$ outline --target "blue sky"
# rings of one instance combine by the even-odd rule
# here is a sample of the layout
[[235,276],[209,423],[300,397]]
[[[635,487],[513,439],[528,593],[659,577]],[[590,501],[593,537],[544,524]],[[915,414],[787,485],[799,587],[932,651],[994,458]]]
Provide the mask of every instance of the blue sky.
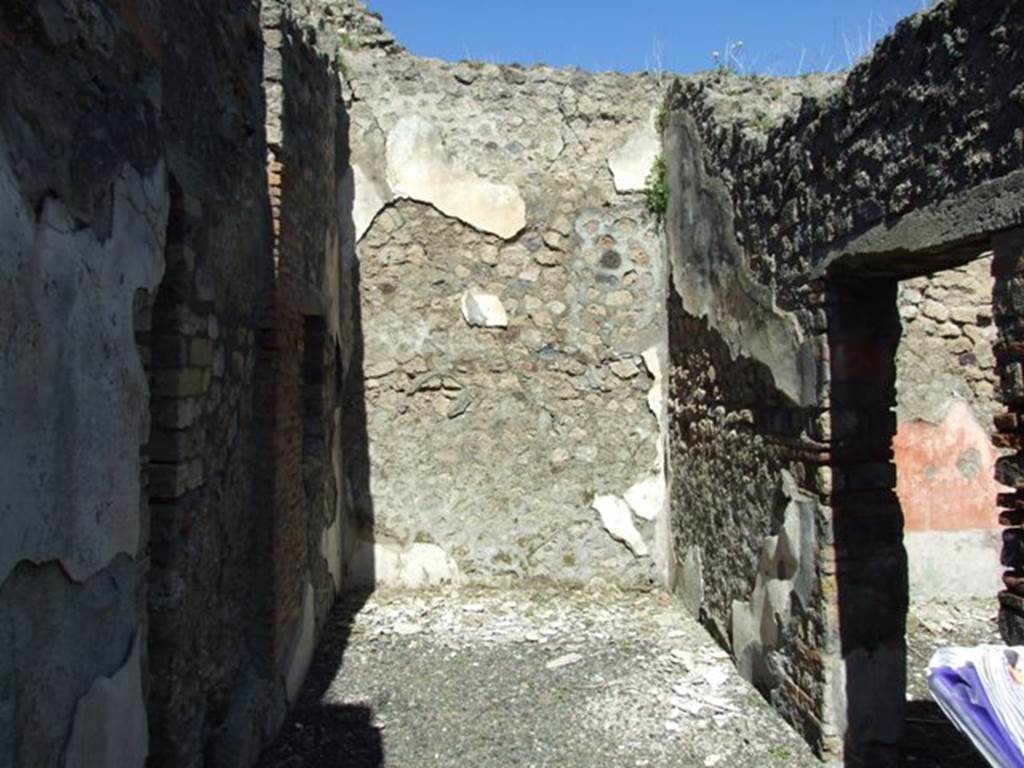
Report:
[[415,54],[453,60],[469,58],[493,62],[530,64],[540,61],[557,66],[578,66],[585,69],[631,71],[659,68],[676,72],[692,72],[714,66],[713,51],[722,57],[731,49],[735,70],[783,75],[846,67],[900,18],[920,9],[925,0],[631,0],[385,0],[368,0],[369,7],[383,15],[387,27]]

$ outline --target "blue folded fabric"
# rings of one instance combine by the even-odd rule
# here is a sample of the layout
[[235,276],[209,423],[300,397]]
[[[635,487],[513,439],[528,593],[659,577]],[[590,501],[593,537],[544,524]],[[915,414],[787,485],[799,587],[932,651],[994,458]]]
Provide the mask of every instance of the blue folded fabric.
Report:
[[928,683],[931,694],[952,722],[966,735],[992,765],[998,768],[1024,768],[1024,758],[1000,722],[974,665],[968,664],[958,668],[939,666],[930,670]]

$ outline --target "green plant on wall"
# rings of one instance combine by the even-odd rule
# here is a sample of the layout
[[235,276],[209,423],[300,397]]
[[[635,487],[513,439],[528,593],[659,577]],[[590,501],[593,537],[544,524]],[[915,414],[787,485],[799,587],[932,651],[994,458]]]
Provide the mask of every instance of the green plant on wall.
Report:
[[667,169],[664,157],[659,155],[655,160],[647,176],[644,191],[646,206],[649,212],[654,215],[659,222],[663,219],[667,210],[669,191],[667,184]]
[[658,110],[656,117],[656,126],[659,134],[663,133],[668,121],[669,111],[667,97],[662,102]]

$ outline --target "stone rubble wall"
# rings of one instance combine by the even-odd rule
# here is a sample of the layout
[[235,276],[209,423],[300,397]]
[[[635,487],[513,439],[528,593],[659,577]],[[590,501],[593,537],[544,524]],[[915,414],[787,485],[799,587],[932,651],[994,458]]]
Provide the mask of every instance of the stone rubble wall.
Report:
[[991,433],[994,415],[1001,411],[996,398],[996,377],[993,347],[997,337],[997,330],[993,323],[992,294],[992,255],[943,272],[901,281],[898,298],[903,334],[897,360],[897,416],[900,422],[915,420],[937,423],[942,418],[952,397],[967,403],[982,428]]
[[[759,81],[722,74],[683,81],[673,89],[664,139],[671,195],[666,230],[673,288],[680,299],[669,327],[703,322],[712,340],[673,340],[669,459],[672,526],[681,570],[678,588],[741,658],[749,647],[756,658],[746,669],[773,701],[822,751],[876,766],[892,760],[902,718],[903,632],[906,594],[891,587],[907,579],[891,445],[895,427],[896,281],[966,264],[996,245],[990,235],[1022,224],[1021,58],[1011,41],[1024,22],[1014,3],[946,2],[900,23],[869,58],[843,78]],[[724,345],[734,365],[765,366],[773,389],[751,420],[723,393],[696,418],[681,371],[707,372],[700,358],[706,345]],[[737,442],[735,471],[709,505],[703,477],[715,473],[713,459],[694,473],[694,438],[711,457]],[[1008,245],[1005,269],[996,271],[994,320],[1002,338],[1012,336],[1014,258]],[[1013,445],[1017,421],[997,419],[1003,443]],[[786,498],[810,512],[810,525],[796,526]],[[792,539],[798,527],[814,539],[802,557]],[[998,363],[1003,402],[1016,402],[1005,385],[1013,372]],[[811,573],[811,589],[797,589],[788,573]],[[777,462],[743,459],[763,454],[765,444],[777,445]],[[735,566],[728,578],[705,564],[723,558]],[[744,510],[726,534],[721,509]],[[781,467],[775,477],[764,478],[765,464]],[[1001,481],[1012,477],[1008,465],[1000,461]],[[775,502],[765,500],[774,484]]]
[[[995,390],[997,380],[993,347],[997,337],[992,304],[992,256],[964,266],[900,282],[898,301],[903,330],[897,356],[896,410],[897,430],[894,440],[894,459],[897,469],[897,490],[904,516],[904,543],[907,550],[911,599],[963,597],[989,597],[999,589],[999,548],[998,522],[993,510],[997,494],[1006,489],[995,482],[995,466],[999,453],[993,444],[993,417],[1000,412]],[[957,569],[948,569],[949,562],[960,563]]]
[[350,465],[358,551],[353,561],[353,577],[368,583],[414,587],[444,581],[496,583],[525,578],[581,585],[597,580],[633,587],[664,581],[667,565],[660,427],[664,281],[658,227],[644,205],[641,189],[659,152],[654,120],[664,92],[657,78],[467,63],[451,64],[413,57],[394,44],[375,21],[350,3],[331,17],[342,40],[350,116],[360,283],[368,464]]

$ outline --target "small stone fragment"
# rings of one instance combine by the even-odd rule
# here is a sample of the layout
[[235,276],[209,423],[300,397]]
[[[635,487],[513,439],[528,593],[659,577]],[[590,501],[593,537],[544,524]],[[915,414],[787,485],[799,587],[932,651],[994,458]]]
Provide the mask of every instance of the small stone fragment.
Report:
[[627,380],[633,378],[638,375],[639,370],[635,363],[630,358],[613,362],[610,366],[611,372],[621,379]]
[[365,367],[364,374],[366,378],[379,378],[385,376],[397,369],[397,362],[394,360],[388,360],[384,360],[371,363]]
[[726,683],[729,677],[729,673],[724,668],[716,666],[706,666],[699,671],[707,685],[712,688],[716,688],[720,687]]
[[467,393],[463,393],[447,407],[446,415],[448,419],[454,419],[466,413],[472,402],[471,396]]
[[566,448],[556,448],[550,455],[550,461],[554,464],[562,464],[567,462],[571,459],[571,454]]
[[421,633],[423,630],[422,626],[412,622],[404,621],[398,621],[393,628],[394,633],[400,636],[408,636]]
[[485,293],[475,288],[467,291],[463,294],[461,302],[462,315],[469,326],[480,327],[497,327],[504,328],[508,326],[508,319],[506,311],[500,299],[496,295]]
[[582,660],[583,657],[577,653],[570,653],[550,661],[545,665],[548,670],[554,670],[574,664]]
[[939,322],[944,322],[950,318],[950,310],[944,305],[934,300],[929,299],[924,303],[923,312],[924,315]]
[[607,295],[605,301],[606,305],[614,307],[621,307],[630,305],[633,301],[633,295],[628,291],[613,291]]
[[539,265],[551,267],[559,265],[562,259],[561,255],[556,250],[549,250],[543,249],[534,254],[534,258]]
[[567,242],[567,238],[556,231],[550,230],[543,234],[543,242],[551,249],[558,251],[566,250]]
[[540,267],[535,264],[528,264],[518,275],[518,279],[528,282],[536,282],[540,276]]

